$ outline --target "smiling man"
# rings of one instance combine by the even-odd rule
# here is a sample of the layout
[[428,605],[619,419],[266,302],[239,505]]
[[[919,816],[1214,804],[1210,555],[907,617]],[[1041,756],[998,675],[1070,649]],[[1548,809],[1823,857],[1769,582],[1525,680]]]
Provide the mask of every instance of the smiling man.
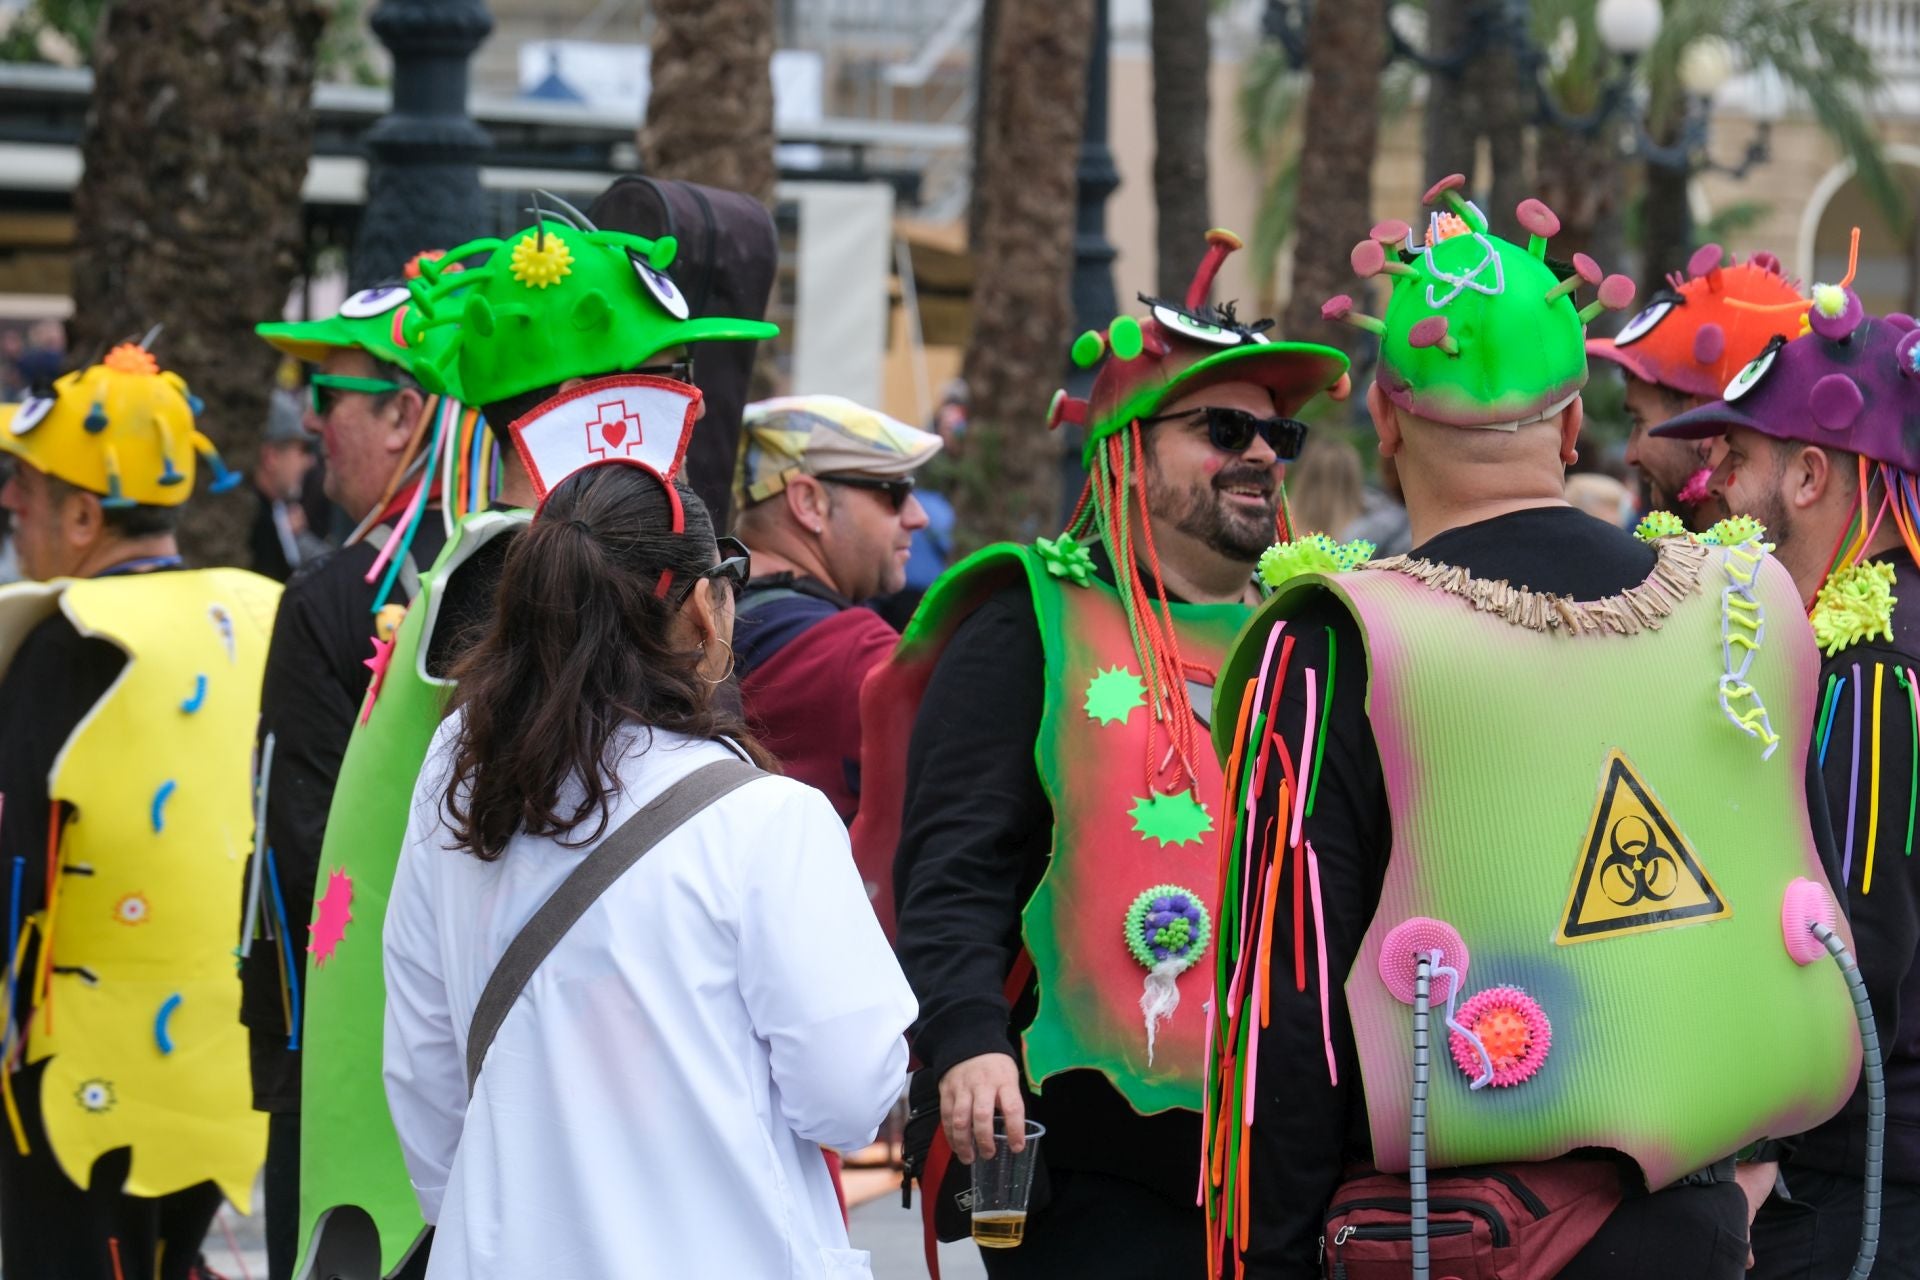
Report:
[[1081,336],[1072,351],[1081,368],[1097,368],[1088,400],[1056,396],[1051,421],[1084,424],[1089,491],[1063,537],[987,548],[936,582],[893,658],[866,683],[863,799],[855,852],[870,880],[883,881],[891,863],[899,955],[921,1001],[913,1111],[929,1117],[930,1152],[908,1143],[943,1235],[964,1234],[965,1163],[993,1154],[995,1112],[1015,1136],[1029,1117],[1046,1125],[1041,1175],[1020,1247],[984,1251],[989,1276],[1197,1277],[1206,1274],[1203,1220],[1194,1200],[1208,984],[1189,968],[1204,954],[1215,891],[1221,772],[1204,745],[1218,661],[1257,597],[1251,572],[1280,522],[1283,471],[1307,435],[1295,414],[1318,393],[1345,390],[1346,359],[1331,347],[1275,341],[1207,300],[1218,266],[1239,242],[1217,230],[1186,297]]
[[748,721],[790,775],[824,791],[844,821],[852,822],[859,799],[859,693],[862,681],[899,640],[894,628],[861,602],[901,589],[913,534],[927,525],[927,515],[914,494],[914,472],[941,450],[941,438],[838,396],[809,396],[766,400],[747,406],[735,493],[740,537],[752,555],[754,576],[738,601],[735,638],[742,698]]

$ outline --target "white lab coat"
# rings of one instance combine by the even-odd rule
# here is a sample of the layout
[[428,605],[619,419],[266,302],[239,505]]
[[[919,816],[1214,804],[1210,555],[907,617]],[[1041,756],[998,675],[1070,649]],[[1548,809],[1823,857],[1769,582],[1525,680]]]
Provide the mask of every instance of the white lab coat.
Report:
[[[637,862],[574,926],[536,972],[499,1030],[469,1102],[463,1066],[468,1029],[484,984],[512,938],[587,852],[522,834],[492,863],[452,849],[440,807],[455,720],[443,725],[423,769],[385,923],[385,1079],[390,1108],[425,1219],[435,1224],[430,1280],[645,1280],[650,1277],[824,1280],[869,1276],[867,1253],[850,1249],[820,1146],[849,1149],[867,1144],[903,1086],[914,999],[880,931],[852,863],[845,828],[821,793],[786,778],[757,779],[716,802]],[[724,746],[664,732],[632,739],[608,831],[693,768],[731,756]]]

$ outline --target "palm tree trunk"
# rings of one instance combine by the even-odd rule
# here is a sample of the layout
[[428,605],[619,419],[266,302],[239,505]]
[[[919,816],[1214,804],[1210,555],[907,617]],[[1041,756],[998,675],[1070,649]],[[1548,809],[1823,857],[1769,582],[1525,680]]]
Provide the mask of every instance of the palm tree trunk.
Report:
[[772,208],[775,196],[775,138],[770,64],[774,46],[775,0],[656,0],[651,60],[651,91],[639,144],[650,177],[681,179],[752,194]]
[[1385,0],[1340,0],[1315,4],[1308,30],[1311,81],[1305,110],[1292,290],[1282,329],[1289,338],[1319,340],[1354,353],[1362,348],[1361,333],[1351,327],[1321,320],[1321,303],[1331,294],[1356,291],[1349,259],[1350,250],[1371,225],[1371,175],[1377,144],[1381,71],[1385,50]]
[[964,538],[972,543],[1004,538],[1025,540],[1052,530],[1058,517],[1058,444],[1043,425],[1051,393],[1060,385],[1072,336],[1070,294],[1077,185],[1076,166],[1085,115],[1085,80],[1092,32],[1093,0],[1003,4],[997,13],[989,74],[994,92],[981,106],[980,166],[975,176],[981,236],[973,247],[972,333],[963,368],[972,399],[965,465],[969,481],[956,496],[956,515]]
[[[1642,278],[1656,280],[1673,271],[1683,271],[1694,246],[1689,193],[1689,176],[1686,171],[1649,164],[1643,164],[1644,181]],[[1671,144],[1672,138],[1660,137],[1662,145]]]
[[[314,55],[327,10],[319,0],[118,0],[108,7],[94,49],[94,91],[82,141],[84,172],[75,193],[74,346],[81,358],[95,358],[107,345],[164,324],[155,352],[163,366],[179,372],[206,405],[198,423],[235,470],[250,470],[278,356],[251,333],[254,323],[279,316],[301,263],[301,192],[311,148]],[[181,534],[185,550],[198,564],[242,564],[254,499],[243,489],[222,497],[202,493],[187,510]]]
[[[1464,173],[1471,180],[1476,162],[1479,123],[1472,61],[1451,71],[1438,70],[1427,73],[1427,96],[1423,125],[1423,163],[1422,186],[1454,172]],[[1440,58],[1450,58],[1465,48],[1472,28],[1472,14],[1486,0],[1431,0],[1427,7],[1427,54]]]
[[1212,0],[1153,0],[1152,15],[1153,106],[1155,134],[1154,182],[1157,216],[1157,293],[1176,298],[1183,293],[1209,227],[1207,140],[1209,106],[1208,77],[1211,50],[1208,21]]

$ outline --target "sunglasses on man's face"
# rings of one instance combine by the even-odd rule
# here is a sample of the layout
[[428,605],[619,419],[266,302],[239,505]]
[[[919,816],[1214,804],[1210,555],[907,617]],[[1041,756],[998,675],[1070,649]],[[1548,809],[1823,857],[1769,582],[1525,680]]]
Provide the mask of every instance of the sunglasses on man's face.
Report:
[[1209,441],[1216,449],[1233,454],[1243,453],[1257,436],[1267,442],[1279,461],[1290,462],[1299,456],[1309,430],[1307,424],[1296,419],[1282,416],[1260,416],[1238,408],[1208,405],[1195,409],[1143,418],[1142,423],[1153,423],[1173,419],[1195,420],[1204,417]]
[[348,393],[379,395],[398,391],[402,389],[399,383],[384,379],[337,375],[316,372],[310,376],[310,402],[313,412],[320,418],[328,417],[341,395]]
[[868,490],[884,494],[896,514],[902,511],[916,489],[913,477],[888,478],[834,475],[822,475],[815,478],[822,482],[841,486]]
[[656,376],[687,384],[693,384],[695,380],[695,366],[691,357],[677,361],[640,366],[632,371],[637,374]]

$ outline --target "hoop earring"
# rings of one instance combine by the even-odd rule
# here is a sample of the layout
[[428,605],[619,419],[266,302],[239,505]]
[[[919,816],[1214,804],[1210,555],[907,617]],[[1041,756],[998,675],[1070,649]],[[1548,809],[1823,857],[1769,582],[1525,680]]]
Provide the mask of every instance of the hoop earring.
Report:
[[[729,641],[716,635],[715,640],[727,647],[729,655],[727,668],[719,678],[708,678],[703,675],[701,677],[705,682],[713,686],[717,686],[723,684],[733,676],[737,663],[737,658],[734,648]],[[704,658],[704,644],[701,651]]]

